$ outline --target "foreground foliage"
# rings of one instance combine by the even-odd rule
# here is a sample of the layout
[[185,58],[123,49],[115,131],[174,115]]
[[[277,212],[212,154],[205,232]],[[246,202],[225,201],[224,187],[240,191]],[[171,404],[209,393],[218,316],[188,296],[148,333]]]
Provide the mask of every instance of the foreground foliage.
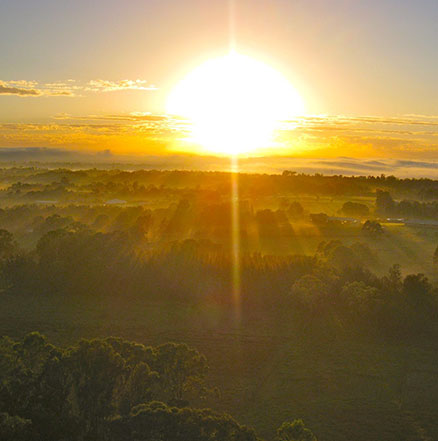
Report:
[[115,415],[128,415],[134,407],[154,399],[159,399],[170,403],[189,404],[187,397],[199,395],[199,389],[206,390],[205,379],[208,369],[205,358],[195,350],[183,344],[170,343],[156,347],[150,347],[116,338],[82,340],[76,345],[65,349],[53,346],[39,333],[30,333],[21,341],[14,341],[4,336],[0,341],[1,362],[0,369],[0,408],[2,412],[2,427],[6,434],[8,430],[23,434],[32,433],[32,440],[63,439],[79,439],[104,438],[107,429],[106,421]]
[[[32,332],[18,342],[4,336],[0,341],[0,436],[3,441],[91,440],[100,441],[258,441],[254,430],[237,423],[230,415],[209,410],[189,407],[188,396],[198,400],[207,390],[205,381],[208,369],[205,358],[200,353],[184,344],[169,343],[155,347],[147,346],[117,338],[82,340],[69,348],[60,348],[50,344],[40,333]],[[301,421],[293,422],[294,432],[308,434]],[[278,433],[290,433],[285,428],[284,424]]]

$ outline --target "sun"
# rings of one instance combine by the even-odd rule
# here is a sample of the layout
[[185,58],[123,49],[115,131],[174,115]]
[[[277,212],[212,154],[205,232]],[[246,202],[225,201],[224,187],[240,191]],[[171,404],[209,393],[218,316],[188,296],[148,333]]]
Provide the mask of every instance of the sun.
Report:
[[168,97],[167,110],[169,114],[185,117],[191,121],[191,132],[190,141],[200,145],[208,152],[226,155],[238,155],[252,152],[262,148],[268,148],[273,145],[273,135],[279,122],[302,114],[304,110],[303,102],[297,91],[282,74],[264,63],[238,53],[233,52],[225,56],[209,60],[198,67],[177,84]]

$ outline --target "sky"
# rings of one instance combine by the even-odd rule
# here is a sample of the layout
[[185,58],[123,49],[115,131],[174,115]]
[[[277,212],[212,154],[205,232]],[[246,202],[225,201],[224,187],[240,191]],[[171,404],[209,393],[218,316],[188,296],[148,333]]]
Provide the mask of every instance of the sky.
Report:
[[285,124],[278,134],[278,144],[272,154],[284,156],[424,159],[432,161],[438,150],[438,2],[434,0],[134,0],[126,1],[114,0],[0,0],[0,147],[47,147],[108,152],[115,154],[174,154],[191,150],[182,140],[187,129],[186,122],[166,116],[166,99],[173,87],[188,73],[204,61],[224,54],[229,50],[231,33],[238,51],[271,66],[285,76],[303,98],[306,110],[304,117]]

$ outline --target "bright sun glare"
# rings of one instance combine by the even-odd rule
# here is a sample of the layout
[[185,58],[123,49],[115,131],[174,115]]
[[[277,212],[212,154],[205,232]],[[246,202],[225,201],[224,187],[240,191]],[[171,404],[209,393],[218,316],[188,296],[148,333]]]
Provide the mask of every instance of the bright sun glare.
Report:
[[211,152],[227,155],[236,155],[255,151],[260,148],[266,148],[272,145],[274,132],[279,121],[294,117],[302,113],[304,109],[303,103],[298,93],[283,75],[265,64],[243,55],[234,52],[225,56],[207,61],[188,74],[174,89],[168,98],[167,107],[168,113],[188,118],[192,124],[190,141],[194,142]]

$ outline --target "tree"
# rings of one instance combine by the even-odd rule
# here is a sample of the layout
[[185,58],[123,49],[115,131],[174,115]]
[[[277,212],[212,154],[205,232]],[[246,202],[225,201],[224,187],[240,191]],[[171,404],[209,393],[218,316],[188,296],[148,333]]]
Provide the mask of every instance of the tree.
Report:
[[9,258],[13,256],[17,251],[17,245],[12,234],[8,231],[4,229],[0,229],[0,260],[4,260]]
[[380,236],[384,232],[383,228],[380,223],[374,220],[368,220],[363,224],[362,229],[362,231],[366,234],[370,235],[371,236]]
[[359,242],[355,242],[350,247],[354,252],[357,256],[362,264],[375,266],[379,266],[379,259],[377,253],[368,246],[367,244]]
[[292,286],[291,291],[291,295],[292,299],[303,306],[311,312],[315,312],[322,304],[328,293],[328,285],[315,275],[307,274],[298,279]]
[[360,260],[356,252],[351,248],[343,245],[339,245],[341,246],[334,247],[328,252],[327,259],[330,264],[336,268],[343,269],[349,267],[355,267],[360,266]]
[[1,262],[0,267],[0,286],[12,292],[22,293],[25,292],[35,292],[38,288],[38,284],[36,276],[37,273],[36,268],[36,263],[31,255],[24,253],[19,253],[8,258]]
[[66,385],[66,377],[60,365],[61,350],[46,342],[46,338],[35,331],[25,336],[22,341],[16,342],[4,337],[0,342],[0,379],[0,408],[12,415],[16,415],[32,422],[33,432],[31,441],[43,441],[49,439],[60,439],[66,431],[74,433],[72,422],[69,416],[68,389]]
[[160,402],[152,402],[140,405],[133,409],[130,415],[123,417],[117,417],[109,422],[109,441],[222,441],[257,441],[257,437],[252,429],[239,424],[227,414],[221,414],[209,409],[180,408],[170,407]]
[[406,276],[403,282],[403,291],[409,303],[414,307],[427,306],[430,298],[432,287],[427,277],[423,274],[419,273],[420,274],[411,274]]
[[29,419],[25,419],[17,416],[12,416],[4,412],[0,412],[0,439],[7,441],[32,441],[32,423]]
[[285,177],[291,177],[296,175],[298,173],[295,171],[285,170],[282,172],[282,176]]
[[[77,344],[64,350],[49,344],[41,334],[35,332],[27,335],[19,342],[6,337],[0,338],[0,413],[0,439],[26,441],[27,428],[32,428],[32,441],[60,440],[77,441],[97,441],[106,440],[107,422],[118,415],[128,418],[137,409],[148,407],[147,403],[159,397],[181,406],[186,405],[185,394],[194,393],[201,395],[206,392],[205,377],[208,369],[205,358],[200,353],[184,344],[169,343],[155,348],[113,337],[104,339],[82,340]],[[163,440],[172,439],[173,423],[182,422],[181,430],[188,436],[192,430],[199,441],[220,439],[222,429],[227,440],[236,436],[240,440],[253,439],[245,437],[246,431],[234,422],[231,426],[225,422],[232,418],[207,414],[203,411],[181,412],[177,420],[172,419],[176,411],[161,403],[158,407],[166,410],[159,417],[169,419],[169,426],[153,420],[165,433]],[[224,421],[215,428],[209,424],[217,418]],[[208,431],[210,438],[203,438]],[[151,434],[146,431],[146,438]]]
[[395,208],[395,203],[389,192],[380,190],[376,190],[376,212],[380,214],[386,215],[390,215],[394,214]]
[[130,367],[134,367],[141,363],[145,363],[151,366],[156,362],[157,355],[155,348],[141,344],[136,342],[128,341],[118,337],[109,337],[105,339],[104,338],[104,342],[110,345],[114,350],[116,352],[122,356],[125,361],[126,365]]
[[292,201],[294,202],[291,202],[287,210],[287,214],[292,218],[298,218],[302,217],[304,213],[304,209],[300,203],[296,201]]
[[73,411],[80,420],[86,439],[98,438],[102,430],[102,423],[105,418],[113,415],[115,410],[114,397],[116,390],[125,369],[125,363],[123,359],[109,344],[102,340],[81,340],[77,346],[71,348],[65,355],[63,361],[68,372],[70,381],[71,397]]
[[348,307],[361,315],[372,312],[374,308],[379,302],[379,292],[377,288],[368,286],[362,281],[353,281],[355,282],[348,283],[342,288],[341,297]]
[[277,430],[277,439],[280,441],[317,441],[317,439],[310,429],[306,428],[303,421],[301,419],[297,419],[292,422],[284,422]]
[[401,292],[403,283],[402,279],[401,268],[399,264],[395,264],[390,267],[387,276],[382,277],[381,283],[383,290],[394,297],[396,296]]
[[319,243],[317,248],[317,252],[321,254],[325,257],[328,257],[332,251],[334,249],[343,244],[340,240],[331,240],[327,242],[323,241]]
[[167,343],[157,347],[157,357],[155,366],[155,370],[159,373],[162,385],[168,396],[169,403],[176,405],[186,405],[185,396],[187,392],[198,392],[202,397],[207,391],[205,383],[205,378],[208,372],[207,359],[196,350],[188,347],[186,344]]
[[350,216],[365,216],[369,215],[369,209],[367,205],[360,203],[358,203],[349,201],[344,203],[342,208],[341,210],[345,215]]
[[141,362],[129,368],[129,373],[124,377],[126,378],[121,387],[120,395],[117,401],[119,402],[118,408],[121,414],[124,415],[128,414],[136,405],[151,401],[152,399],[157,393],[159,382],[159,377],[158,373],[151,370],[148,364]]

